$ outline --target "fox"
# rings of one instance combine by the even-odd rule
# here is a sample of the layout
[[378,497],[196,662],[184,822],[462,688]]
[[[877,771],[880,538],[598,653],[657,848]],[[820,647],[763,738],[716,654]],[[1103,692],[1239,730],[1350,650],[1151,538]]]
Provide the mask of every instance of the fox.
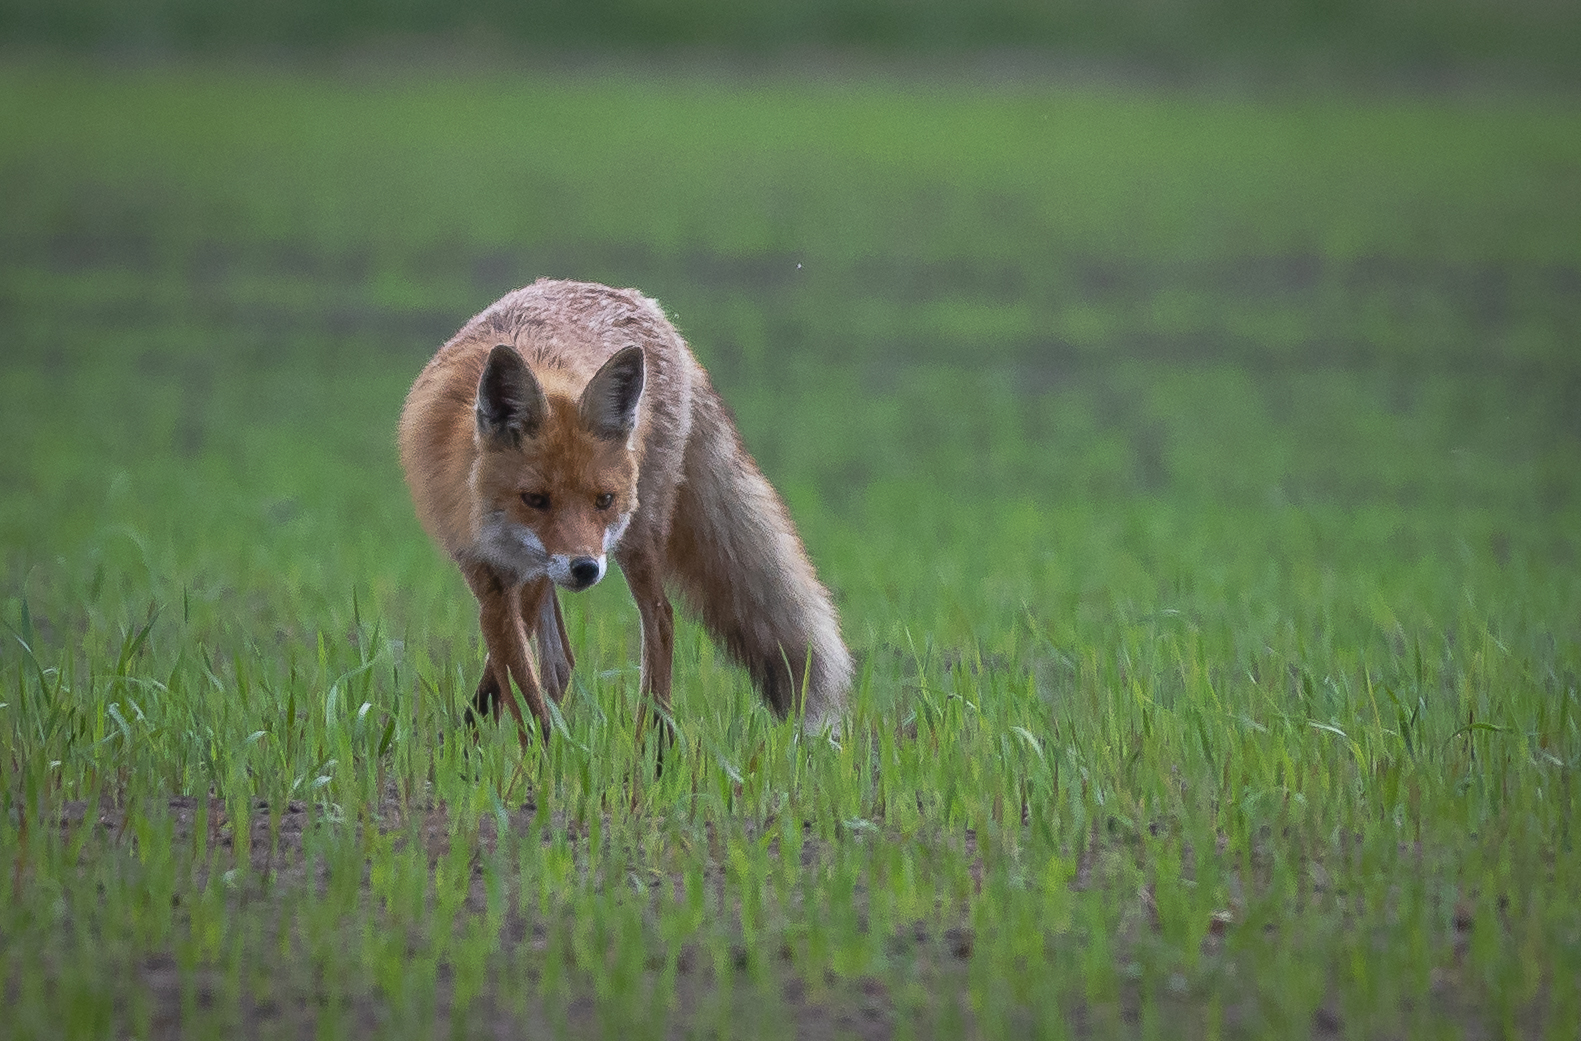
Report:
[[808,732],[839,725],[854,669],[830,594],[820,582],[783,502],[742,443],[733,416],[683,338],[656,302],[637,291],[587,282],[541,279],[487,306],[444,343],[415,379],[398,420],[399,459],[423,529],[456,564],[477,602],[486,662],[468,715],[500,717],[501,704],[512,716],[523,744],[531,743],[525,708],[546,743],[550,735],[549,701],[562,702],[575,665],[558,593],[584,591],[604,578],[610,557],[619,565],[637,607],[641,647],[636,735],[641,742],[650,715],[671,739],[675,593],[729,658],[745,668],[765,704],[781,719],[796,713]]

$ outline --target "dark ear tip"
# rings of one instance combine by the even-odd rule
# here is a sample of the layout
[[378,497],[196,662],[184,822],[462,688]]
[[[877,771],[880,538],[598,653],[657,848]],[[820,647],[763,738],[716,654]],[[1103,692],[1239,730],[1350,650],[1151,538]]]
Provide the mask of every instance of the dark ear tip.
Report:
[[499,344],[492,348],[487,360],[487,367],[491,369],[500,366],[506,366],[525,367],[525,363],[518,352],[508,344]]
[[611,357],[610,361],[621,367],[628,367],[640,372],[645,368],[645,357],[640,345],[630,344],[620,349]]
[[640,381],[645,375],[645,356],[640,346],[631,344],[618,351],[614,357],[622,367],[628,367]]

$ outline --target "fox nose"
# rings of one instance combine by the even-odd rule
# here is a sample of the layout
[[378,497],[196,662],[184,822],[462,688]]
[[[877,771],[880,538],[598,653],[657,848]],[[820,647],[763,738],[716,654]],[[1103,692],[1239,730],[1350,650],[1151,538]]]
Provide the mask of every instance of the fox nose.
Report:
[[597,560],[591,557],[576,557],[570,562],[569,569],[572,586],[578,590],[587,588],[596,582],[601,576],[601,569]]

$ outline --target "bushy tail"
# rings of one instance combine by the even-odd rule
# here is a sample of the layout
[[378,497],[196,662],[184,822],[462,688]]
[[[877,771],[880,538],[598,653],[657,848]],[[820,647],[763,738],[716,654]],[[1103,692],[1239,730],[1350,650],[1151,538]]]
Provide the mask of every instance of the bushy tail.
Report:
[[712,635],[749,674],[767,703],[781,717],[799,710],[809,731],[838,723],[853,676],[851,657],[841,637],[837,614],[827,590],[820,583],[780,498],[743,447],[727,409],[706,382],[695,389],[693,417],[670,540],[671,580]]

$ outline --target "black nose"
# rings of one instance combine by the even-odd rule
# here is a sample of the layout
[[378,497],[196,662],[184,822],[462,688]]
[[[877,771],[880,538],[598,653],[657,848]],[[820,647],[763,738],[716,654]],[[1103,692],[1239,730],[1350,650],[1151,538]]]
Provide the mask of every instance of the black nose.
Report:
[[572,581],[577,589],[585,588],[596,582],[600,574],[600,568],[596,559],[589,557],[579,557],[572,560],[569,568]]

